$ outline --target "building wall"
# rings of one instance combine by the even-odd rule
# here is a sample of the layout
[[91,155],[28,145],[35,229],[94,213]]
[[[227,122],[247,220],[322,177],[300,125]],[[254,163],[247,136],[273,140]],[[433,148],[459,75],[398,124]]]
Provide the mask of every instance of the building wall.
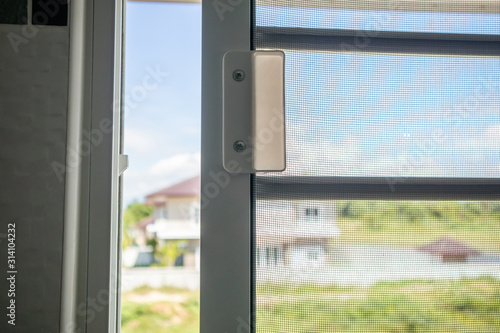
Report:
[[[340,235],[336,220],[335,200],[294,200],[286,203],[278,203],[273,206],[269,204],[265,206],[268,210],[258,209],[257,224],[256,256],[258,257],[259,267],[274,267],[274,263],[295,266],[313,266],[331,262],[333,255],[331,241]],[[316,256],[317,260],[309,258],[310,254]]]
[[[0,277],[0,302],[3,314],[0,323],[0,332],[59,332],[63,235],[64,193],[65,186],[63,169],[65,164],[66,146],[69,50],[69,30],[67,26],[41,26],[0,24],[0,241]],[[15,224],[15,276],[16,326],[8,325],[5,315],[5,309],[11,300],[7,292],[11,288],[6,280],[8,243],[6,236],[9,224]]]
[[[200,201],[199,197],[182,197],[178,198],[166,197],[163,205],[155,205],[154,210],[155,224],[160,225],[158,224],[166,225],[171,230],[186,230],[191,231],[194,229],[199,228],[200,216],[199,212],[200,206]],[[199,239],[186,239],[187,245],[186,251],[183,255],[183,265],[187,267],[194,267],[199,270],[200,262],[200,252],[199,254],[200,240]],[[160,247],[166,242],[176,240],[183,240],[174,238],[162,239],[161,233],[158,235]]]
[[315,228],[323,229],[336,226],[336,221],[335,200],[297,200],[292,203],[294,209],[296,225],[306,224],[311,225]]
[[198,207],[199,210],[199,198],[192,197],[194,198],[169,198],[166,203],[167,215],[167,219],[178,220],[189,220],[194,219],[194,208]]

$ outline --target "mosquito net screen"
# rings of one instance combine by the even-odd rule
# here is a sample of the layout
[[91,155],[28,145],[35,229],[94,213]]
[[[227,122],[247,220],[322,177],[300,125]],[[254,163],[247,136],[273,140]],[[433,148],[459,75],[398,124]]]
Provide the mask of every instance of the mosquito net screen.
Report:
[[254,178],[254,316],[256,332],[500,332],[500,4],[496,1],[313,1],[259,0],[254,3],[253,49],[279,49],[285,51],[287,169],[281,173],[258,174]]

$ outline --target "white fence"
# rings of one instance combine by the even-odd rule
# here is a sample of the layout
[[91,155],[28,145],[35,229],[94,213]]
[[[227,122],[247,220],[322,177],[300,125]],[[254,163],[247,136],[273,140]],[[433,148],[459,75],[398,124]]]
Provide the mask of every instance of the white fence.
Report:
[[126,268],[122,269],[122,291],[128,291],[143,286],[148,286],[153,288],[172,287],[184,289],[197,290],[200,286],[200,272],[193,268],[179,267],[146,267],[144,268]]
[[257,271],[256,278],[256,283],[288,283],[295,284],[312,283],[324,285],[336,285],[347,286],[352,285],[369,286],[381,281],[397,281],[417,279],[428,280],[471,278],[482,276],[489,276],[500,279],[500,254],[486,254],[469,257],[466,262],[442,262],[441,257],[432,255],[415,249],[407,248],[395,248],[386,246],[359,244],[346,244],[335,248],[334,264],[311,267],[301,266],[285,268],[275,267],[263,268]]
[[[412,279],[457,279],[465,277],[476,277],[484,275],[500,278],[500,254],[485,254],[469,258],[467,262],[459,263],[443,263],[440,257],[433,256],[414,249],[404,249],[370,245],[355,245],[349,244],[337,248],[335,254],[335,264],[315,267],[285,267],[281,266],[265,268],[261,266],[256,273],[256,283],[292,283],[296,284],[307,283],[368,286],[381,281],[396,281]],[[167,286],[195,290],[199,289],[200,283],[200,272],[193,268],[177,267],[149,267],[145,268],[126,268],[122,270],[122,291],[128,291],[144,285],[156,288]]]

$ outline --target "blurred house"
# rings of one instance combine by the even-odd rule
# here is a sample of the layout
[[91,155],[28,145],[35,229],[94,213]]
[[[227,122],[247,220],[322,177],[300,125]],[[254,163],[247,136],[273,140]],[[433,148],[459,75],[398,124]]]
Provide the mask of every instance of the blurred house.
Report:
[[122,253],[122,263],[124,267],[138,267],[149,266],[155,262],[154,253],[154,247],[147,243],[150,240],[155,238],[154,234],[146,230],[147,225],[151,224],[154,220],[152,216],[149,216],[138,222],[134,227],[128,228],[127,233],[134,239],[136,244],[125,248]]
[[[268,201],[258,204],[256,211],[256,243],[255,252],[257,267],[274,267],[282,265],[297,267],[311,267],[325,265],[331,258],[331,240],[337,238],[340,234],[340,230],[336,224],[335,202],[331,200],[294,200],[285,202],[281,201]],[[200,261],[200,177],[198,176],[153,193],[146,197],[146,204],[154,207],[153,216],[145,219],[137,225],[138,233],[136,233],[139,244],[145,245],[147,239],[156,238],[160,247],[168,242],[181,242],[186,245],[181,249],[184,253],[177,258],[176,266],[194,267],[199,269]]]
[[153,247],[151,246],[130,246],[123,250],[122,255],[122,265],[125,267],[144,267],[149,266],[155,262]]
[[332,246],[331,241],[340,235],[340,230],[336,224],[335,202],[331,200],[294,200],[290,201],[265,201],[257,204],[256,215],[256,259],[257,267],[262,268],[279,266],[284,265],[298,268],[322,266],[331,260],[332,252]]
[[158,242],[159,248],[169,242],[183,248],[178,249],[183,253],[176,258],[175,263],[176,266],[194,267],[199,270],[200,264],[200,177],[198,176],[153,193],[146,196],[146,205],[153,206],[153,216],[138,223],[138,227],[142,232],[142,237],[145,239],[154,237]]
[[420,247],[419,246],[419,250],[440,256],[443,262],[466,262],[469,256],[477,256],[482,253],[478,250],[473,248],[459,241],[452,238],[447,237],[443,237],[435,241]]

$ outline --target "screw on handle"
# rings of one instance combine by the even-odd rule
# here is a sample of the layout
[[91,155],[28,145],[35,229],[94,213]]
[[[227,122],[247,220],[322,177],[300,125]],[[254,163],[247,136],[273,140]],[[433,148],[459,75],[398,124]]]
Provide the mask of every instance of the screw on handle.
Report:
[[238,70],[233,71],[232,76],[235,81],[240,82],[244,80],[245,76],[245,75],[244,71],[237,69]]
[[239,153],[244,151],[245,149],[246,151],[246,143],[243,141],[241,140],[237,140],[233,145],[234,150]]

